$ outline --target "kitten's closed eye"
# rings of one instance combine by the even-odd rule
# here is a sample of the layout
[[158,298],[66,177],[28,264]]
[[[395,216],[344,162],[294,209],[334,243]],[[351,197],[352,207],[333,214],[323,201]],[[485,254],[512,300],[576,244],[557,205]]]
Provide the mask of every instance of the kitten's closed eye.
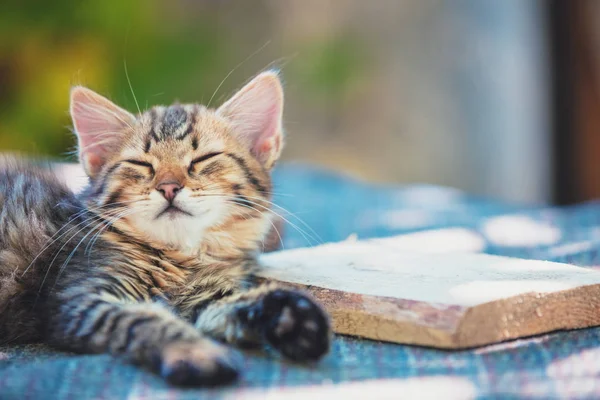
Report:
[[193,160],[192,159],[191,166],[192,166],[197,163],[199,163],[205,161],[209,159],[217,156],[223,154],[222,152],[212,152],[214,153],[209,153],[202,156],[198,157]]
[[155,173],[153,165],[150,163],[143,161],[131,159],[127,159],[129,160],[124,160],[125,163],[131,164],[136,166],[143,167],[147,168],[151,174],[152,176]]
[[146,162],[138,160],[129,159],[124,161],[125,162],[136,165],[146,167],[154,169],[151,163]]
[[222,152],[211,152],[213,153],[208,153],[192,160],[188,169],[189,173],[190,172],[194,169],[195,165],[213,158],[222,154],[224,153]]

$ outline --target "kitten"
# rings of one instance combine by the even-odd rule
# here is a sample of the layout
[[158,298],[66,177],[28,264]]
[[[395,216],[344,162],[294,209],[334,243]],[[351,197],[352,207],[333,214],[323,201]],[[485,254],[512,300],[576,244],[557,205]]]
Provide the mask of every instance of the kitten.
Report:
[[329,349],[331,337],[329,319],[320,307],[307,295],[270,284],[254,285],[251,274],[258,268],[256,255],[271,225],[270,202],[271,183],[270,172],[281,153],[283,93],[277,72],[262,72],[216,111],[197,105],[158,106],[135,116],[87,88],[75,86],[71,93],[71,114],[78,139],[80,160],[91,182],[81,196],[76,197],[52,172],[17,159],[4,158],[0,172],[0,342],[26,342],[40,339],[58,348],[85,353],[108,353],[119,356],[157,372],[170,383],[181,385],[216,385],[234,380],[238,374],[228,348],[218,342],[236,345],[269,344],[290,359],[300,361],[319,360]]

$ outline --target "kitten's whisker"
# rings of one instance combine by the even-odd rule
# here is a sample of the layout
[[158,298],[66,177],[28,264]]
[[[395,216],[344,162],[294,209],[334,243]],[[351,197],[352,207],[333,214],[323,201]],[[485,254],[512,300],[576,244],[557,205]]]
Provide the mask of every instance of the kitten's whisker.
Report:
[[[105,227],[109,226],[111,220],[109,219],[105,219],[103,215],[102,217],[103,217],[101,222],[94,228],[92,230],[98,229],[98,232],[92,236],[92,238],[88,243],[85,249],[84,250],[84,255],[89,248],[88,256],[88,260],[89,259],[93,245]],[[126,210],[125,210],[120,213],[117,213],[116,216],[117,218],[121,215],[126,213],[128,211]],[[107,217],[109,218],[115,215],[111,215]],[[100,227],[100,229],[97,228]]]
[[[223,185],[219,183],[212,183],[203,185],[203,190],[223,189]],[[279,192],[271,191],[265,191],[265,194],[277,196],[292,197],[296,197],[296,196],[292,194]]]
[[84,250],[84,256],[86,251],[88,251],[89,246],[88,259],[91,255],[91,252],[93,247],[97,240],[103,232],[119,220],[125,217],[133,214],[140,210],[129,210],[130,212],[126,211],[116,216],[113,220],[109,220],[109,221],[105,223],[104,227],[101,227],[99,231],[94,235]]
[[[315,235],[319,242],[323,243],[322,239],[313,228],[309,226],[306,222],[293,213],[273,202],[259,197],[251,196],[243,196],[249,199],[261,200],[274,207],[275,207],[284,212],[288,215],[295,218],[295,219],[305,227],[313,234]],[[282,217],[283,218],[282,216],[278,214],[278,216]]]
[[[85,226],[76,232],[67,240],[65,242],[55,254],[49,265],[47,267],[46,272],[42,281],[40,285],[36,299],[36,303],[41,293],[42,289],[56,259],[62,251],[67,244],[80,232],[88,227],[101,217],[95,215],[94,216],[83,221],[87,223]],[[69,230],[70,231],[78,227],[81,223]]]
[[[268,220],[271,225],[275,231],[279,239],[280,244],[282,249],[285,250],[285,246],[281,235],[279,231],[274,223],[270,217]],[[265,247],[264,240],[267,238],[265,237],[262,241],[263,251],[264,253]]]
[[243,61],[238,64],[228,73],[217,87],[207,103],[206,108],[210,108],[210,105],[214,97],[224,83],[229,77],[234,72],[246,62],[249,60],[261,51],[270,44],[270,40],[264,44],[257,50],[244,59]]
[[[271,218],[267,218],[268,222],[269,222],[276,232],[279,238],[280,243],[283,249],[284,248],[285,248],[282,237],[279,231],[272,221]],[[261,216],[265,216],[265,212],[259,210],[249,205],[245,204],[236,204],[238,205],[252,210],[258,212]],[[263,247],[263,252],[264,250],[264,238],[261,242]],[[248,218],[244,216],[243,216],[245,220],[248,220]]]
[[[243,196],[247,199],[257,199],[280,209],[284,211],[295,218],[314,234],[316,237],[302,229],[274,210],[261,204],[247,200],[251,204],[261,207],[271,212],[283,220],[299,232],[308,243],[311,244],[311,240],[315,241],[318,245],[324,243],[318,234],[307,224],[303,220],[296,216],[291,213],[282,207],[270,201],[263,198],[251,196]],[[211,196],[224,197],[228,198],[236,203],[236,204],[240,204],[235,195],[221,194],[201,194],[196,197],[202,197],[204,196],[209,197]]]
[[124,59],[123,61],[126,78],[133,97],[139,114],[141,114],[141,111],[135,94],[132,86],[131,81],[129,77],[126,60]]
[[140,200],[129,200],[131,201],[114,202],[98,205],[93,208],[89,208],[100,214],[102,213],[100,212],[107,211],[104,209],[109,209],[116,206],[117,205],[128,205],[134,203],[140,202]]
[[271,191],[271,192],[268,193],[271,195],[285,197],[296,197],[296,195],[286,193],[276,192]]
[[[279,239],[280,244],[282,249],[285,250],[285,247],[281,234],[274,223],[270,218],[269,221],[269,222],[275,231]],[[263,253],[264,251],[264,241],[266,238],[262,240],[263,244]]]
[[[55,280],[55,286],[58,281],[64,270],[72,258],[76,251],[86,238],[96,230],[96,229],[101,228],[108,222],[103,219],[98,223],[92,229],[81,238],[78,243],[65,260],[59,269],[59,271]],[[121,209],[121,213],[117,215],[124,215],[128,213],[133,213],[137,210],[127,210],[123,211]],[[93,222],[80,230],[68,240],[70,241],[73,237],[93,223]],[[64,248],[64,244],[59,252],[52,261],[51,265],[53,264],[56,258],[60,252]],[[44,279],[38,293],[38,297],[41,292],[43,284],[45,280]]]
[[[31,267],[40,256],[57,241],[65,235],[74,229],[83,224],[97,217],[97,215],[93,215],[92,217],[84,219],[84,220],[73,226],[70,224],[76,219],[88,212],[93,214],[93,212],[88,209],[83,209],[83,210],[71,217],[68,222],[63,225],[58,231],[49,238],[47,243],[43,249],[36,255],[26,269],[22,272],[21,276],[23,276]],[[70,226],[70,228],[59,236],[55,238],[61,231]]]
[[[275,224],[273,222],[271,218],[267,218],[268,221],[276,232],[280,242],[282,249],[286,249],[281,235]],[[243,207],[246,207],[255,211],[262,215],[266,214],[265,213],[255,208],[248,205],[237,204]],[[267,238],[263,238],[261,241],[263,249],[263,253],[265,249],[264,245],[265,247],[264,240]]]
[[[101,230],[96,234],[94,235],[86,247],[85,251],[87,251],[88,257],[88,259],[91,255],[91,252],[93,247],[103,230]],[[140,210],[135,210],[138,211]]]
[[[36,302],[40,295],[44,284],[54,263],[56,259],[60,254],[66,245],[76,236],[82,231],[84,230],[94,223],[96,220],[102,217],[95,215],[91,217],[76,225],[71,229],[69,231],[76,228],[84,223],[88,223],[84,227],[80,229],[71,236],[61,247],[56,253],[52,260],[48,266],[46,272],[42,281],[38,292],[38,296],[36,298]],[[97,226],[90,231],[92,232]],[[120,212],[123,210],[119,210]]]
[[[91,217],[87,218],[75,225],[71,227],[68,231],[64,232],[61,236],[55,239],[54,242],[59,239],[70,231],[86,223],[95,219],[101,218],[101,216],[97,214],[96,214],[89,212],[93,214]],[[123,211],[126,208],[118,208],[120,209],[111,210],[107,213],[111,213],[119,212]],[[72,218],[69,222],[73,222]],[[68,227],[68,223],[64,225]],[[85,226],[89,226],[89,224]],[[66,243],[62,246],[66,245]]]
[[[298,231],[309,244],[310,245],[312,245],[311,240],[315,241],[318,245],[319,244],[319,240],[314,237],[307,232],[302,229],[277,212],[270,208],[254,202],[249,201],[251,200],[245,200],[247,201],[254,205],[259,207],[263,207],[265,210],[270,212],[274,214],[280,218],[291,226]],[[236,202],[236,204],[240,204],[238,203]],[[321,243],[322,245],[322,240]]]
[[140,200],[131,200],[127,201],[113,202],[109,203],[100,205],[92,205],[85,207],[80,208],[81,210],[92,211],[97,211],[99,212],[106,208],[116,206],[114,205],[118,205],[129,204],[137,202]]
[[[92,248],[102,232],[104,231],[101,227],[95,235],[94,234],[84,250],[84,256],[87,251],[88,257],[88,261],[91,254]],[[105,221],[105,227],[109,226],[108,221]]]
[[[324,242],[314,237],[310,234],[299,227],[295,224],[272,209],[261,204],[259,204],[250,200],[249,201],[247,196],[244,201],[256,206],[261,207],[267,211],[273,213],[299,232],[309,245],[313,245],[312,240],[318,244],[322,244]],[[203,194],[196,197],[220,197],[225,198],[233,202],[238,205],[242,205],[239,200],[234,195],[222,194]],[[270,203],[267,200],[259,199],[268,203]]]

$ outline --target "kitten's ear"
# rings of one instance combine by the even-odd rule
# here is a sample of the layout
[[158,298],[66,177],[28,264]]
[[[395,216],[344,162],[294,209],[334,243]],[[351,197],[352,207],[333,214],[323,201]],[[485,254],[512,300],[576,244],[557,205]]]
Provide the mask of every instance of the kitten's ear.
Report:
[[80,160],[87,174],[93,178],[101,169],[111,154],[117,150],[127,129],[132,127],[135,122],[135,117],[130,113],[116,105],[104,97],[85,87],[77,86],[71,89],[70,113],[73,121],[75,133],[77,134]]
[[279,158],[283,144],[282,122],[283,102],[283,90],[277,71],[268,71],[260,74],[251,81],[220,107],[217,111],[219,115],[223,116],[233,123],[235,133],[240,141],[248,146],[253,155],[269,170]]

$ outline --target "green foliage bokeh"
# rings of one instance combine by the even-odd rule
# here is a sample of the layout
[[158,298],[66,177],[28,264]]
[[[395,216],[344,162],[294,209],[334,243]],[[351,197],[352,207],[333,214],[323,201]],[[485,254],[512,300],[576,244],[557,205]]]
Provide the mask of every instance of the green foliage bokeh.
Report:
[[[174,101],[217,104],[252,75],[269,66],[286,65],[285,80],[294,82],[298,90],[292,91],[306,107],[315,107],[314,112],[333,114],[339,108],[331,105],[344,103],[360,75],[365,60],[363,48],[350,33],[307,37],[291,34],[294,28],[276,23],[286,14],[275,15],[273,4],[260,0],[239,2],[198,0],[61,0],[45,1],[23,0],[4,0],[0,8],[0,151],[16,151],[43,156],[63,156],[73,149],[75,141],[69,130],[68,100],[70,87],[79,84],[90,87],[133,112],[151,105],[170,103]],[[241,68],[222,85],[224,78],[243,64]]]
[[172,101],[175,97],[182,101],[197,101],[197,94],[215,90],[214,81],[222,77],[226,58],[219,35],[210,35],[216,28],[214,18],[207,12],[204,18],[195,13],[193,21],[185,16],[185,9],[152,0],[104,1],[77,1],[57,0],[49,2],[4,1],[0,15],[0,148],[43,155],[60,156],[75,143],[69,131],[68,102],[69,87],[78,83],[92,87],[135,112],[137,107],[129,87],[125,70],[126,65],[140,106]]

